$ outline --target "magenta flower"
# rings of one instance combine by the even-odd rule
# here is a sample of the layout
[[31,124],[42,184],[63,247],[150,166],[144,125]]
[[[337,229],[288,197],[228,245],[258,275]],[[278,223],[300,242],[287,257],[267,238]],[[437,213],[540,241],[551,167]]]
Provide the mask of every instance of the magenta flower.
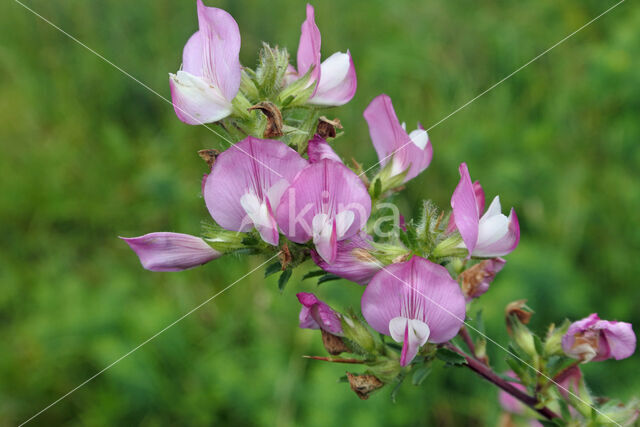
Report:
[[337,243],[337,250],[336,257],[333,263],[329,264],[315,251],[311,251],[311,256],[313,260],[319,267],[328,272],[362,285],[368,284],[372,277],[384,266],[368,252],[373,249],[369,242],[372,239],[362,231],[352,237]]
[[285,81],[289,83],[305,75],[313,65],[310,84],[317,83],[314,92],[307,103],[323,106],[337,106],[344,105],[352,99],[356,91],[357,81],[354,64],[349,51],[347,53],[337,52],[321,63],[321,35],[314,18],[314,9],[311,5],[307,4],[306,12],[307,16],[301,27],[301,35],[297,55],[297,70],[290,66]]
[[247,137],[219,155],[206,179],[204,186],[204,198],[208,209],[213,219],[222,227],[228,230],[246,232],[255,227],[265,242],[276,246],[279,241],[279,233],[274,213],[275,213],[283,194],[298,173],[306,166],[307,162],[295,151],[282,142],[273,140],[263,140],[252,137]]
[[484,193],[479,185],[472,184],[467,165],[463,162],[459,168],[461,179],[452,196],[451,203],[456,228],[458,229],[470,256],[483,257],[497,257],[506,255],[514,250],[518,244],[520,236],[519,224],[513,207],[508,218],[502,214],[499,196],[496,196],[487,210],[481,218],[481,208],[484,204]]
[[210,247],[203,239],[186,234],[167,232],[156,232],[133,238],[122,238],[138,256],[144,268],[153,271],[179,271],[199,266],[219,257],[221,254]]
[[622,322],[601,320],[595,312],[589,316],[570,325],[569,329],[562,339],[562,346],[565,353],[569,356],[584,362],[605,360],[611,358],[618,360],[629,357],[635,352],[636,338],[630,323]]
[[391,177],[407,171],[404,182],[411,180],[428,167],[433,157],[433,150],[427,133],[419,123],[418,128],[407,134],[405,123],[400,124],[389,96],[382,94],[373,99],[364,112],[364,117],[368,123],[371,140],[377,153],[380,163],[384,167],[391,161]]
[[353,236],[364,227],[371,211],[371,199],[365,186],[355,173],[341,163],[333,160],[323,159],[308,166],[300,172],[282,197],[277,213],[277,222],[283,232],[292,242],[305,243],[312,239],[318,254],[329,264],[335,262],[337,255],[337,243]]
[[500,257],[484,260],[464,271],[460,274],[461,286],[467,302],[479,297],[488,291],[490,285],[497,273],[501,271],[507,261]]
[[314,294],[301,292],[296,295],[299,301],[303,306],[299,316],[300,328],[309,329],[321,329],[334,335],[342,335],[342,330],[341,321],[337,313],[333,310],[325,303],[317,298]]
[[411,260],[390,265],[384,268],[374,276],[363,293],[361,305],[363,315],[371,327],[380,333],[390,336],[397,342],[403,342],[400,363],[402,367],[408,365],[416,355],[420,347],[427,342],[442,343],[450,340],[457,334],[464,321],[466,306],[464,297],[456,281],[451,278],[446,268],[415,255]]
[[197,9],[199,29],[188,41],[184,47],[182,68],[175,74],[170,74],[170,88],[175,112],[181,121],[193,125],[218,121],[232,113],[232,102],[239,89],[241,77],[241,66],[239,60],[239,53],[241,41],[238,26],[233,17],[223,10],[204,6],[201,0],[197,0]]

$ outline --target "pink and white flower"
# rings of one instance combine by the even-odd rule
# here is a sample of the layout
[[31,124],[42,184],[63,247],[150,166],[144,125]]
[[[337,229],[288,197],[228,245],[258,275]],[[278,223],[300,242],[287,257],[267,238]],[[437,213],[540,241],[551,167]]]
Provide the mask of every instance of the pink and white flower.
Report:
[[341,321],[337,313],[333,310],[325,303],[317,298],[313,293],[307,293],[303,292],[296,295],[299,301],[303,306],[299,316],[300,328],[307,329],[321,329],[334,335],[342,336],[342,330]]
[[156,232],[133,238],[122,238],[138,256],[143,267],[148,270],[161,272],[172,271],[179,271],[195,267],[206,263],[223,255],[213,249],[201,238],[186,234],[167,232]]
[[399,122],[389,96],[382,94],[373,99],[364,112],[364,117],[368,123],[370,136],[379,159],[380,164],[384,167],[391,161],[390,176],[395,176],[407,171],[404,182],[411,180],[428,167],[433,157],[433,149],[427,132],[419,123],[417,129],[407,133],[405,124]]
[[569,329],[562,339],[562,346],[564,351],[568,356],[585,362],[592,361],[600,361],[612,358],[619,360],[629,357],[634,353],[636,345],[636,337],[630,323],[622,322],[601,320],[595,312],[589,316],[570,325]]
[[277,222],[283,233],[293,242],[304,243],[313,240],[317,253],[329,264],[335,262],[337,255],[337,243],[353,236],[365,226],[371,211],[371,199],[365,186],[355,173],[340,162],[328,159],[323,159],[311,164],[301,171],[283,195],[277,210]]
[[275,212],[285,191],[294,180],[295,176],[307,166],[307,162],[295,151],[280,141],[259,139],[250,136],[231,147],[219,155],[205,181],[204,188],[204,198],[208,209],[213,219],[222,227],[228,230],[243,232],[256,228],[265,242],[276,246],[279,241],[279,235]]
[[301,35],[297,55],[297,70],[290,65],[286,78],[286,83],[290,83],[305,75],[313,65],[310,84],[317,84],[310,98],[307,103],[322,106],[337,106],[344,105],[352,99],[356,92],[357,82],[354,64],[350,52],[344,53],[338,51],[321,63],[321,34],[315,22],[314,9],[311,5],[307,4],[306,11],[307,16],[301,27]]
[[230,14],[221,9],[204,6],[201,0],[197,0],[197,9],[199,29],[188,41],[184,47],[182,67],[176,74],[171,74],[169,79],[173,105],[178,118],[185,123],[193,125],[219,121],[232,113],[232,101],[239,90],[241,77],[241,66],[239,60],[239,53],[241,41],[238,25]]
[[520,233],[518,220],[513,207],[508,217],[502,214],[499,196],[496,196],[485,213],[481,216],[482,209],[484,205],[484,193],[479,183],[476,185],[472,184],[467,165],[463,162],[459,168],[461,178],[453,194],[451,201],[455,226],[458,230],[464,242],[463,246],[468,250],[469,256],[484,257],[488,258],[504,256],[513,251],[519,243]]
[[371,327],[380,333],[390,336],[397,342],[403,343],[400,362],[401,366],[406,366],[413,360],[421,346],[428,342],[441,343],[448,341],[457,334],[464,321],[466,308],[465,299],[456,281],[451,278],[446,268],[415,255],[411,260],[387,266],[375,275],[364,291],[361,302],[362,314]]

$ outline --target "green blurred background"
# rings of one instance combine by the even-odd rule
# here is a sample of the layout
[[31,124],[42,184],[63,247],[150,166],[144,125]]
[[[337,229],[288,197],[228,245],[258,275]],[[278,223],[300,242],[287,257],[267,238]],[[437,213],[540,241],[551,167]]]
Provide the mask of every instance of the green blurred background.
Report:
[[[0,258],[0,425],[13,425],[23,421],[260,263],[260,259],[226,258],[183,273],[153,273],[143,270],[134,254],[117,237],[164,230],[197,234],[207,212],[199,193],[205,166],[195,152],[221,143],[208,129],[181,124],[169,105],[15,3],[7,0],[0,7],[0,220],[2,243]],[[479,305],[484,307],[488,335],[504,342],[503,307],[512,299],[527,298],[536,312],[531,325],[539,331],[567,316],[576,319],[597,311],[602,317],[640,323],[640,220],[640,150],[640,6],[630,0],[431,131],[435,154],[431,168],[409,184],[400,206],[409,217],[426,197],[445,207],[458,180],[457,165],[465,160],[490,197],[500,193],[504,207],[516,206],[522,229],[522,242]],[[297,273],[281,296],[274,280],[263,280],[260,270],[38,417],[34,425],[388,425],[495,425],[500,414],[495,389],[464,369],[438,369],[420,388],[405,383],[393,405],[387,387],[367,401],[359,401],[346,385],[335,382],[347,368],[301,359],[302,354],[324,354],[318,333],[298,329],[296,292],[315,288]],[[430,126],[610,6],[614,1],[355,1],[325,0],[316,2],[316,17],[323,36],[323,58],[338,50],[351,49],[359,77],[358,91],[351,104],[331,112],[345,124],[345,136],[336,143],[336,151],[371,165],[376,160],[361,111],[377,93],[390,94],[400,119]],[[183,44],[197,27],[194,1],[64,1],[24,0],[26,4],[162,94],[169,97],[168,73],[178,70]],[[221,1],[214,4],[234,14],[243,34],[242,63],[253,66],[261,39],[296,50],[305,3],[291,0]],[[584,367],[594,391],[623,399],[640,394],[638,355],[626,360],[595,363]],[[337,307],[358,306],[361,287],[341,281],[325,284],[316,292]],[[499,369],[506,369],[501,350],[489,345],[489,353]]]

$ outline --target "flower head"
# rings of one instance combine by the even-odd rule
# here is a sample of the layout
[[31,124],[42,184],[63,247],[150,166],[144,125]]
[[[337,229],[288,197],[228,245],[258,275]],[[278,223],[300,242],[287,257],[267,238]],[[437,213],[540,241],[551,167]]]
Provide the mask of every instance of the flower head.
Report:
[[371,199],[365,186],[355,173],[337,160],[323,159],[309,165],[301,171],[283,195],[277,211],[277,221],[283,233],[291,240],[297,243],[305,243],[312,239],[317,253],[329,264],[335,262],[337,255],[337,243],[353,236],[363,228],[371,213]]
[[175,74],[170,74],[170,85],[173,104],[176,114],[181,121],[193,125],[218,121],[232,113],[231,102],[239,90],[241,78],[241,66],[239,60],[239,53],[241,41],[238,26],[232,16],[222,9],[204,6],[201,0],[197,0],[197,9],[199,29],[188,41],[184,47],[182,68]]
[[484,205],[484,193],[479,185],[472,184],[467,165],[463,162],[459,168],[461,178],[454,192],[451,200],[454,222],[461,236],[470,256],[485,257],[497,257],[506,255],[514,250],[518,244],[520,236],[519,224],[513,207],[508,217],[502,214],[499,196],[496,196],[485,213],[481,216],[482,209]]
[[428,167],[433,157],[433,150],[426,130],[419,124],[417,129],[407,133],[405,124],[400,124],[389,96],[382,94],[373,99],[364,112],[364,117],[368,123],[370,136],[379,159],[380,163],[384,168],[391,161],[390,172],[390,177],[406,172],[404,182],[411,180]]
[[219,257],[221,254],[213,249],[201,238],[185,234],[166,232],[156,232],[133,238],[122,238],[138,256],[144,268],[153,271],[179,271],[199,266]]
[[337,52],[321,63],[321,34],[315,22],[314,8],[308,4],[306,8],[306,18],[301,27],[301,35],[297,55],[297,70],[290,66],[285,79],[288,84],[305,75],[311,67],[315,67],[311,72],[311,84],[316,84],[314,91],[308,102],[315,105],[324,106],[337,106],[344,105],[352,99],[356,91],[357,81],[354,64],[349,51],[347,53]]
[[636,338],[630,323],[622,322],[601,320],[595,312],[589,316],[570,325],[568,330],[562,339],[562,346],[565,353],[569,356],[584,362],[605,360],[611,358],[618,360],[629,357],[635,352]]
[[387,266],[375,275],[364,291],[361,302],[363,316],[372,328],[381,333],[392,337],[395,341],[403,343],[400,364],[404,367],[412,361],[421,346],[427,342],[442,343],[452,339],[458,332],[464,321],[466,304],[464,297],[456,281],[451,278],[446,268],[415,255],[411,260]]
[[220,154],[214,164],[211,172],[206,178],[204,189],[204,197],[208,210],[215,221],[223,228],[234,231],[248,231],[255,227],[265,242],[275,245],[279,243],[279,234],[275,214],[283,194],[295,177],[308,163],[299,154],[280,141],[259,139],[252,137],[248,137]]
[[342,335],[342,330],[341,321],[337,313],[333,310],[325,303],[317,298],[314,294],[302,292],[296,295],[302,307],[299,317],[300,324],[300,328],[307,329],[321,329],[334,335]]

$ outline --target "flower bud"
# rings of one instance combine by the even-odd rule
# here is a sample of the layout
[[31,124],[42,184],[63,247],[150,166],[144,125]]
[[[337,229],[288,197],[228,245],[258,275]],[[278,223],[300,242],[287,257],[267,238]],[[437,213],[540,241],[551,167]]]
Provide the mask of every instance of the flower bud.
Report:
[[557,327],[553,324],[550,325],[544,344],[544,351],[546,356],[561,356],[565,354],[562,348],[562,338],[566,333],[569,326],[569,322],[567,319],[561,326]]
[[384,383],[377,378],[376,376],[368,374],[358,375],[347,372],[347,377],[352,390],[356,393],[359,398],[363,400],[367,400],[370,394],[383,387]]
[[510,318],[518,319],[516,320],[523,324],[528,324],[533,313],[533,312],[530,308],[526,306],[526,300],[520,300],[514,301],[508,304],[505,309],[505,314],[507,326],[507,330],[511,333],[511,324],[515,321]]
[[537,354],[533,333],[524,325],[528,324],[533,313],[525,304],[527,300],[519,300],[508,304],[505,310],[507,329],[515,343],[528,355],[533,358],[535,358]]
[[342,331],[344,337],[358,346],[364,352],[373,354],[377,353],[378,346],[373,336],[370,331],[361,320],[354,316],[346,315],[342,315]]

